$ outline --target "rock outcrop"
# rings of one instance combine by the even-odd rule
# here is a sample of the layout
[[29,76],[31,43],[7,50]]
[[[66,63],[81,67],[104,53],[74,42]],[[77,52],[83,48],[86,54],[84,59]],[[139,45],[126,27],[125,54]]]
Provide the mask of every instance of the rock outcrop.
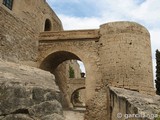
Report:
[[61,97],[59,89],[55,83],[55,79],[53,75],[48,72],[35,68],[13,63],[0,61],[0,120],[63,120],[63,114],[62,107],[60,103],[61,99]]

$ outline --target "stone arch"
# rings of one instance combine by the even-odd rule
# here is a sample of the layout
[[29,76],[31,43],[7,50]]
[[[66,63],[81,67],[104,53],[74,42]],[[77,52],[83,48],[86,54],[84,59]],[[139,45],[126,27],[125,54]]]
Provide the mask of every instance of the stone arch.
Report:
[[[49,47],[50,46],[46,46],[46,48],[43,47],[43,49],[39,48],[40,52],[38,59],[38,63],[41,69],[43,69],[48,71],[52,68],[48,67],[51,65],[47,63],[51,63],[55,61],[50,61],[52,57],[50,56],[54,55],[59,56],[57,53],[65,52],[66,53],[73,53],[69,55],[71,56],[69,57],[68,55],[67,59],[66,58],[62,60],[62,58],[58,64],[58,60],[59,61],[57,58],[57,63],[52,66],[55,66],[59,64],[63,61],[68,59],[71,58],[73,58],[79,60],[83,62],[85,66],[87,76],[85,81],[86,93],[86,105],[89,100],[93,98],[95,94],[96,84],[97,82],[101,80],[101,74],[99,70],[98,61],[97,63],[98,56],[97,54],[91,51],[86,51],[85,52],[86,48],[83,49],[82,47],[86,47],[89,48],[86,46],[81,46],[83,45],[82,43],[79,49],[76,45],[71,46],[64,43],[63,44],[56,42],[58,43],[56,43]],[[70,97],[69,100],[70,102]],[[66,46],[68,47],[65,47]],[[47,62],[44,62],[45,61]]]
[[65,61],[70,60],[80,60],[81,62],[81,59],[75,54],[71,52],[67,51],[55,51],[44,58],[40,65],[40,68],[44,70],[49,71],[55,75],[56,81],[57,84],[62,92],[62,100],[63,98],[62,103],[63,107],[72,107],[72,105],[70,99],[70,94],[67,93],[67,78],[61,77],[59,71],[58,66]]
[[81,87],[73,91],[73,93],[71,95],[71,102],[73,105],[73,107],[82,107],[78,105],[75,105],[74,98],[75,100],[74,96],[75,98],[75,93],[76,93],[80,90],[85,89],[85,87]]
[[44,31],[51,31],[52,29],[52,24],[50,20],[51,19],[46,19],[45,22]]
[[57,66],[63,62],[67,60],[73,59],[78,60],[82,61],[81,60],[77,55],[76,55],[70,52],[64,51],[59,51],[55,52],[49,55],[44,59],[40,65],[40,68],[44,70],[50,71],[51,72],[55,69],[56,69]]

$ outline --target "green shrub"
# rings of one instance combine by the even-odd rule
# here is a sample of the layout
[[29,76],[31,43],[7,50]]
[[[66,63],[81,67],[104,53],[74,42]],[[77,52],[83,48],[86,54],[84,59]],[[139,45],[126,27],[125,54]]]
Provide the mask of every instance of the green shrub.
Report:
[[69,78],[75,78],[75,74],[74,70],[70,65],[69,67]]
[[160,113],[158,113],[158,117],[154,119],[156,120],[160,120]]
[[156,65],[157,63],[156,68],[156,81],[155,79],[156,85],[156,90],[157,88],[156,92],[159,96],[160,94],[160,51],[156,50]]

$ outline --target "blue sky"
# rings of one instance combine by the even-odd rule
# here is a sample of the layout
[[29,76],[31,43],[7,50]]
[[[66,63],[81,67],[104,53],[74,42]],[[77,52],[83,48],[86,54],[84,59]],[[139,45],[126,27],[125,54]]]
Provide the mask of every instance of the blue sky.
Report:
[[146,27],[149,31],[151,35],[152,55],[154,72],[155,74],[155,50],[158,49],[160,50],[160,0],[46,0],[48,3],[56,13],[61,20],[64,28],[65,30],[84,29],[90,29],[99,28],[100,25],[108,22],[121,21],[132,21],[137,22]]

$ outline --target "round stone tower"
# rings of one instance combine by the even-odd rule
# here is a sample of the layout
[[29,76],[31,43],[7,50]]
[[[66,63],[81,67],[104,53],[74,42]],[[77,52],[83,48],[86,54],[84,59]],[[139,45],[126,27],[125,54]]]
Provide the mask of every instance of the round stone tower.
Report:
[[153,94],[154,89],[153,88],[153,80],[152,63],[151,52],[150,35],[147,29],[140,25],[136,23],[132,22],[112,22],[114,23],[109,23],[101,25],[100,28],[100,32],[101,36],[99,41],[101,46],[100,49],[100,59],[101,57],[102,66],[103,80],[104,84],[108,84],[111,86],[119,87],[137,91],[147,94]]

